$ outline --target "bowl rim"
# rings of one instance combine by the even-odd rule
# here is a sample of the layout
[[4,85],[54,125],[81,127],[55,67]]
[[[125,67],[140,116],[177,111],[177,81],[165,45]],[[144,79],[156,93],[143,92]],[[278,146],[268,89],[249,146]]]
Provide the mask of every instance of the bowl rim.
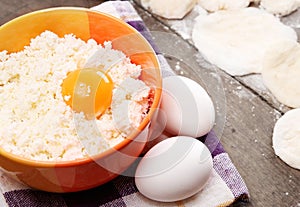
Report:
[[61,7],[54,7],[43,9],[41,9],[24,14],[13,19],[1,25],[0,24],[0,29],[17,21],[26,17],[46,12],[53,12],[61,10],[80,11],[89,12],[107,17],[117,22],[122,25],[131,29],[134,33],[139,35],[140,37],[149,47],[150,52],[154,55],[158,68],[154,68],[160,73],[159,80],[158,84],[154,89],[154,96],[152,104],[147,114],[138,127],[141,130],[135,130],[128,135],[124,140],[113,146],[99,153],[94,155],[76,159],[72,160],[53,161],[43,160],[36,160],[25,158],[19,155],[14,154],[6,151],[0,146],[0,156],[2,156],[17,163],[19,163],[28,166],[46,168],[59,168],[75,166],[88,163],[93,162],[114,153],[115,151],[119,151],[135,140],[139,133],[140,133],[151,123],[151,119],[154,115],[156,110],[159,106],[160,101],[162,92],[162,76],[160,63],[156,54],[152,46],[142,34],[133,27],[121,19],[117,18],[110,14],[82,7],[65,6]]

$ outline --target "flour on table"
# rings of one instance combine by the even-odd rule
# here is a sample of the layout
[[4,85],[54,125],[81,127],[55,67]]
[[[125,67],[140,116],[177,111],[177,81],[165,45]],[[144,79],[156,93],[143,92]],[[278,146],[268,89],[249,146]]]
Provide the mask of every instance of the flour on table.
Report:
[[283,16],[287,15],[298,9],[300,6],[300,0],[261,0],[260,6],[269,12],[276,15]]
[[285,39],[293,41],[297,41],[297,34],[293,29],[281,23],[279,19],[270,14],[265,11],[255,8],[250,7],[236,10],[219,11],[205,16],[197,16],[193,31],[192,38],[195,45],[206,60],[224,70],[231,75],[243,75],[253,73],[260,73],[262,68],[262,62],[265,51],[272,43]]
[[250,3],[250,0],[198,0],[198,3],[200,6],[208,11],[213,12],[220,10],[227,10],[243,8],[247,7]]
[[300,9],[299,9],[295,11],[291,14],[287,16],[281,17],[281,22],[285,23],[284,24],[293,28],[299,29],[300,27],[300,17],[299,19],[300,13]]
[[148,8],[154,13],[162,17],[169,19],[182,19],[187,13],[191,11],[197,2],[197,0],[162,0],[164,1],[158,0],[141,0],[143,7]]
[[300,107],[300,89],[299,85],[300,81],[300,44],[294,41],[281,41],[271,46],[267,51],[263,62],[263,66],[262,75],[264,83],[271,92],[272,92],[279,102],[291,107],[296,108]]
[[206,15],[209,13],[199,5],[197,4],[192,10],[184,19],[180,20],[169,20],[168,22],[171,26],[171,28],[180,34],[180,35],[183,39],[187,40],[191,39],[193,27],[195,22],[195,18],[200,15]]
[[295,169],[300,169],[300,132],[299,134],[300,128],[300,108],[298,109],[294,109],[289,111],[282,116],[276,123],[274,128],[272,140],[273,142],[273,147],[276,155],[280,157],[283,161],[292,167],[297,168]]

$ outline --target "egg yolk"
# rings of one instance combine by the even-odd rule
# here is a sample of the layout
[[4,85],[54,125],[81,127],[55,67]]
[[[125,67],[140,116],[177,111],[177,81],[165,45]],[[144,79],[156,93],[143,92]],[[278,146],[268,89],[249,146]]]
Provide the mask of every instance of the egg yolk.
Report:
[[96,117],[100,117],[110,105],[112,98],[113,82],[109,75],[100,69],[94,68],[84,68],[86,69],[76,70],[68,73],[67,77],[63,80],[62,87],[62,94],[66,104],[70,106],[74,111],[79,112],[83,112],[88,119],[92,119]]

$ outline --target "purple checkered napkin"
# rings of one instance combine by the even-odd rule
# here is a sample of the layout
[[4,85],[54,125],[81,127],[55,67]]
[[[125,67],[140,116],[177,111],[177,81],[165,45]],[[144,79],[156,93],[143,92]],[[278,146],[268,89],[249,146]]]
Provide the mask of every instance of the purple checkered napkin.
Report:
[[[161,206],[176,207],[174,206],[187,207],[207,207],[226,206],[238,200],[248,202],[249,198],[249,194],[246,186],[243,180],[227,154],[224,150],[217,137],[212,131],[208,134],[200,139],[210,149],[213,159],[213,172],[206,186],[202,191],[190,198],[179,202],[169,203],[163,203],[150,200],[139,193],[135,185],[133,176],[120,176],[108,183],[96,188],[90,190],[74,193],[63,194],[49,193],[35,190],[20,184],[12,179],[7,177],[0,171],[0,207],[108,207],[112,206],[121,207],[140,207]],[[142,33],[145,37],[150,42],[157,53],[161,66],[163,76],[174,75],[168,64],[163,56],[156,51],[158,51],[153,42],[150,34],[144,23],[130,3],[126,1],[109,1],[92,8],[92,9],[108,13],[122,19]],[[136,163],[127,170],[126,175],[134,175]]]

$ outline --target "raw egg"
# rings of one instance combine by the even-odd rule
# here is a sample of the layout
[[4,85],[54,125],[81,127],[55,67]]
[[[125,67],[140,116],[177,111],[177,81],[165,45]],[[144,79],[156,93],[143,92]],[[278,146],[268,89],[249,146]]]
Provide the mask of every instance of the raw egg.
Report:
[[165,130],[171,134],[176,135],[189,136],[194,137],[198,137],[202,136],[206,134],[213,128],[215,121],[215,111],[213,103],[209,95],[201,85],[194,81],[188,78],[181,76],[170,76],[163,79],[163,90],[162,97],[159,114],[158,118],[160,122],[165,122]]
[[62,94],[66,104],[70,106],[73,110],[79,113],[82,112],[90,119],[101,116],[110,105],[111,103],[113,87],[113,82],[109,75],[102,70],[97,68],[85,68],[83,69],[76,70],[68,73],[67,77],[63,80],[62,87]]
[[213,163],[211,154],[208,148],[201,142],[195,138],[183,136],[179,136],[166,139],[156,145],[147,152],[138,165],[135,175],[135,183],[140,193],[153,200],[165,202],[172,202],[182,200],[194,195],[203,189],[210,177],[213,167]]

